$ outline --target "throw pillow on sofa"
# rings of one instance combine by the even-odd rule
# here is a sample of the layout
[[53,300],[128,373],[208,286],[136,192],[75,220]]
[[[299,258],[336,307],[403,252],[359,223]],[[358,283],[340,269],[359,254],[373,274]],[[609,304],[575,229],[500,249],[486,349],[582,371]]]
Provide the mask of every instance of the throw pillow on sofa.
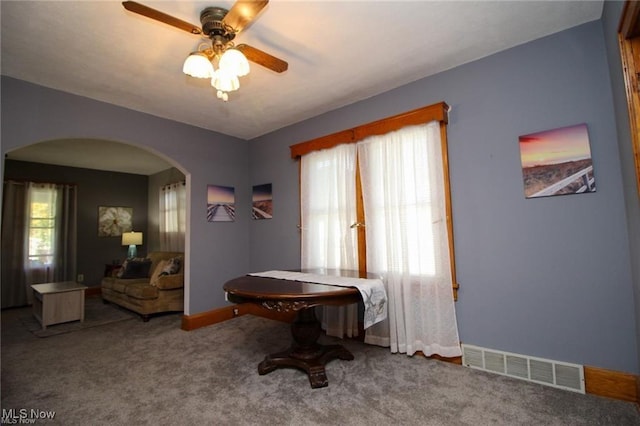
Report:
[[155,286],[157,286],[159,277],[164,274],[164,269],[166,266],[168,262],[168,260],[164,259],[166,260],[160,260],[157,265],[151,276],[150,281],[150,285]]
[[151,259],[145,258],[131,258],[133,259],[128,259],[123,262],[122,268],[118,272],[116,277],[124,279],[143,278],[147,278],[149,275],[149,271],[152,263]]
[[163,274],[170,275],[178,273],[180,270],[182,261],[181,257],[175,257],[168,260],[163,269]]

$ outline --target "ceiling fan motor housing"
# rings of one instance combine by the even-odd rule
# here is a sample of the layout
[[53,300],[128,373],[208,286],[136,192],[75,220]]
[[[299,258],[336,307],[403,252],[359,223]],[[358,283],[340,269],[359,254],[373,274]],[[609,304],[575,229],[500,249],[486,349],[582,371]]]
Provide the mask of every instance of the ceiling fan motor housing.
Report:
[[224,39],[228,42],[235,38],[235,33],[233,29],[224,24],[223,20],[229,10],[219,7],[206,7],[201,13],[200,18],[203,33],[213,40],[216,35]]

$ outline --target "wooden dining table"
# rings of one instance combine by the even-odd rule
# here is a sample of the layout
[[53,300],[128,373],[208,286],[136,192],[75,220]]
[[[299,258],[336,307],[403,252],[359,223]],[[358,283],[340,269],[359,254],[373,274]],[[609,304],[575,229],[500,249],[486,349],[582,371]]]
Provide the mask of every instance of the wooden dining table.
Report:
[[[361,298],[360,292],[355,288],[246,275],[230,280],[223,287],[227,294],[228,300],[235,303],[255,303],[266,309],[278,312],[297,312],[296,318],[291,326],[292,342],[288,349],[268,355],[258,365],[259,375],[265,375],[281,367],[293,367],[307,372],[312,389],[329,386],[324,366],[333,359],[354,360],[354,355],[340,344],[324,345],[317,342],[322,332],[320,323],[315,314],[315,307],[322,305],[345,305],[359,302]],[[329,274],[347,277],[361,277],[357,271],[330,270],[322,270],[322,274]]]

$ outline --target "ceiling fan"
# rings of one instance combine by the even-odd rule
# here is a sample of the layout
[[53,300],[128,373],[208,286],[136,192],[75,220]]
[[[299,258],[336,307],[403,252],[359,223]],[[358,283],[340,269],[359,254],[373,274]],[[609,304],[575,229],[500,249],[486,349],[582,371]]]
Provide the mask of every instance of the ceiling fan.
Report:
[[[229,10],[219,7],[206,7],[200,14],[201,28],[192,24],[134,1],[122,1],[123,6],[127,10],[169,25],[199,36],[206,37],[210,40],[210,44],[202,43],[196,52],[190,54],[184,64],[183,71],[190,76],[202,78],[211,78],[211,85],[217,89],[217,96],[224,101],[228,100],[228,92],[239,89],[239,82],[238,77],[248,74],[249,70],[248,60],[276,72],[281,73],[288,69],[288,63],[263,51],[245,44],[234,45],[233,41],[237,35],[250,23],[267,4],[269,0],[238,0]],[[214,70],[213,62],[217,62],[218,69]]]

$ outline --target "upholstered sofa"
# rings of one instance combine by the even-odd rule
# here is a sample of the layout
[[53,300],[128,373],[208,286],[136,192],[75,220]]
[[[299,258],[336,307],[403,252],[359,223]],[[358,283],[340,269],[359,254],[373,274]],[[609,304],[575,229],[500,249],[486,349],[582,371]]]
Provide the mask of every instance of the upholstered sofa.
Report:
[[154,314],[164,312],[183,311],[184,295],[183,252],[150,252],[146,258],[130,259],[124,262],[122,268],[113,271],[111,276],[104,277],[101,284],[101,293],[104,303],[110,302],[140,314],[145,322]]

